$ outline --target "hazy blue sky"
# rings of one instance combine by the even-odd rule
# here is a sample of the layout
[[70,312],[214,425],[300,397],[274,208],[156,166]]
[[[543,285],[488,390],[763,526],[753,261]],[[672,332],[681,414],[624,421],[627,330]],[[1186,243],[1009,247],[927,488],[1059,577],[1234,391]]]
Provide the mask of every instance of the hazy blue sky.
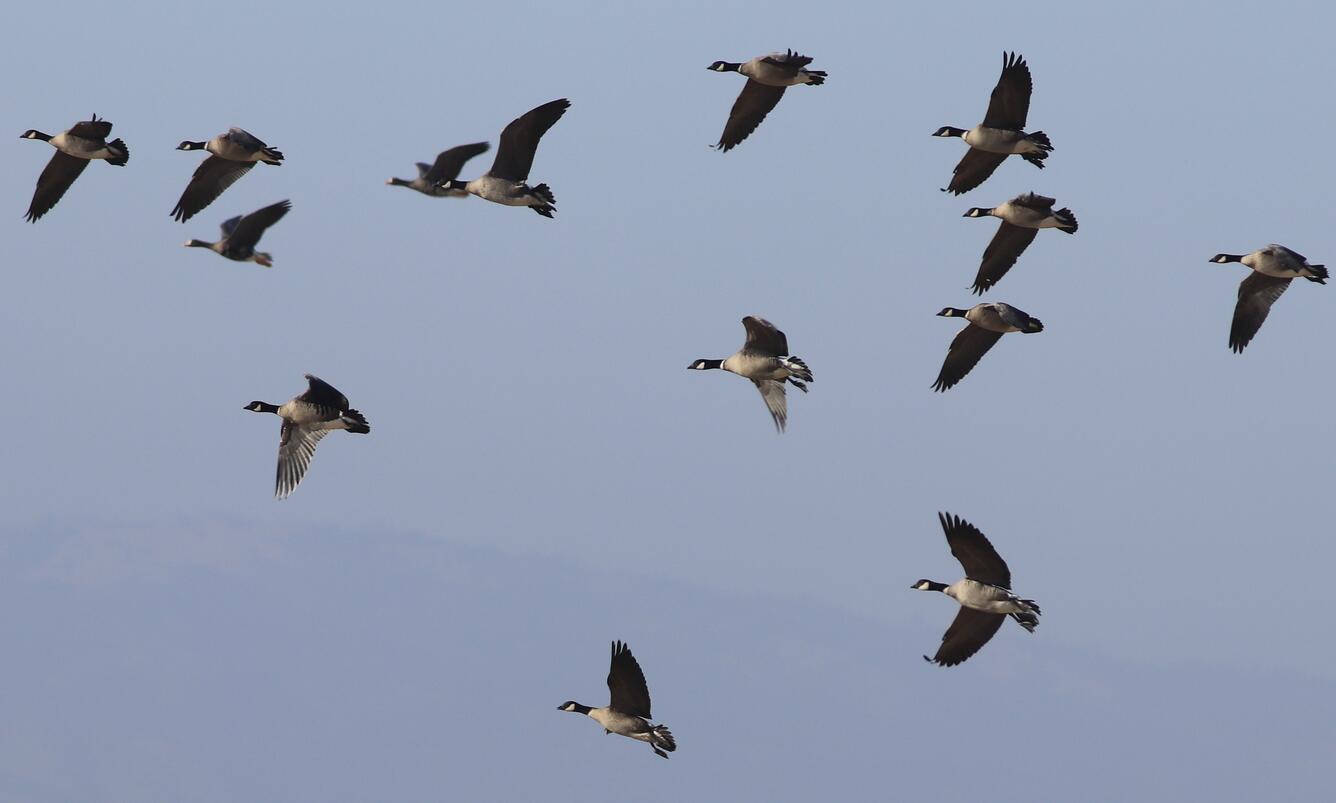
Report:
[[[166,4],[69,26],[71,6],[16,5],[0,31],[0,68],[8,78],[0,235],[7,280],[0,301],[7,429],[0,487],[0,801],[618,800],[772,800],[1248,800],[1329,795],[1336,756],[1336,648],[1330,618],[1332,417],[1333,289],[1304,282],[1288,291],[1243,356],[1226,347],[1241,268],[1206,261],[1281,241],[1319,262],[1336,263],[1330,211],[1330,10],[1320,6],[1129,3],[1006,16],[957,2],[904,7],[777,2],[769,14],[752,4],[383,4],[346,13],[315,3],[270,7],[224,24],[208,5]],[[1006,337],[955,390],[929,390],[958,324],[933,313],[975,301],[967,291],[996,223],[960,217],[1028,190],[1054,196],[1082,222],[1076,237],[1045,231],[987,299],[1008,301],[1045,321],[1044,334]],[[560,96],[573,106],[544,139],[531,176],[556,192],[557,220],[474,200],[433,199],[382,184],[451,145],[495,138],[513,116]],[[924,664],[955,611],[949,600],[908,590],[915,579],[959,577],[935,518],[944,509],[980,525],[1011,564],[1016,587],[1046,611],[1035,636],[1009,624],[974,660],[948,671]],[[1006,49],[1024,53],[1035,75],[1029,128],[1047,131],[1056,147],[1043,172],[1013,158],[979,189],[959,198],[940,193],[965,146],[928,136],[939,126],[978,123]],[[304,371],[331,381],[370,419],[372,434],[326,438],[301,488],[283,503],[271,499],[279,422],[241,410],[252,399],[282,402],[302,389]],[[727,356],[741,344],[746,313],[772,319],[816,374],[811,394],[791,394],[788,434],[776,436],[757,391],[736,376],[685,371],[692,358]],[[670,762],[556,708],[565,699],[604,704],[608,642],[628,640],[681,747]],[[793,89],[753,136],[726,156],[710,151],[743,80],[704,67],[789,47],[814,56],[828,83]],[[94,164],[36,226],[22,219],[50,147],[16,139],[28,127],[55,133],[96,111],[132,151],[127,168]],[[201,157],[173,147],[242,125],[288,156],[282,168],[259,166],[185,226],[168,215]],[[229,217],[286,198],[294,210],[264,237],[272,271],[180,246]],[[985,724],[979,744],[955,744],[972,719]]]

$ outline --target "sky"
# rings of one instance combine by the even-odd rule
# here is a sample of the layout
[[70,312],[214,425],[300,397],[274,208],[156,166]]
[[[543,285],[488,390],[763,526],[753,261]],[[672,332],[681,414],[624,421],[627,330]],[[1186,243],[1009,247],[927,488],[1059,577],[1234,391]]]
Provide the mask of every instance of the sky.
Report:
[[[774,13],[718,4],[514,4],[460,8],[386,2],[372,15],[297,2],[226,31],[208,7],[166,4],[72,28],[68,6],[19,5],[0,31],[10,145],[0,150],[10,214],[0,216],[7,280],[0,301],[7,429],[0,487],[0,640],[8,646],[0,703],[0,801],[608,800],[633,787],[639,800],[999,799],[1162,800],[1322,796],[1336,755],[1336,652],[1329,620],[1331,378],[1319,350],[1334,335],[1328,288],[1304,281],[1288,291],[1242,356],[1226,342],[1242,267],[1206,261],[1279,241],[1320,263],[1336,260],[1326,207],[1334,170],[1319,145],[1336,124],[1327,89],[1329,8],[1294,4],[1129,4],[1015,16],[973,4],[777,4]],[[975,302],[968,289],[997,221],[961,217],[1028,190],[1055,197],[1081,220],[1076,236],[1045,231],[986,299],[1010,302],[1045,322],[1043,334],[1007,336],[949,393],[929,389],[959,323],[933,314]],[[509,119],[559,96],[573,105],[543,139],[531,176],[557,195],[556,220],[474,199],[435,199],[383,184],[447,147],[496,137]],[[1016,589],[1046,612],[1035,635],[1009,624],[972,660],[951,670],[925,665],[955,611],[951,600],[909,591],[914,580],[960,577],[935,518],[943,510],[978,524],[1010,564]],[[964,197],[940,193],[965,146],[930,133],[980,121],[1005,50],[1024,53],[1035,78],[1029,123],[1056,146],[1043,172],[1015,158]],[[303,390],[307,371],[336,385],[371,422],[371,434],[329,436],[291,499],[272,499],[278,421],[242,410],[253,399],[279,403]],[[790,393],[789,432],[777,436],[758,393],[738,376],[684,370],[693,359],[732,354],[748,313],[773,320],[816,375],[809,394]],[[668,762],[555,706],[605,703],[608,642],[629,642],[680,748]],[[728,155],[711,151],[743,79],[704,68],[788,47],[812,55],[827,84],[793,88],[755,133]],[[96,111],[132,153],[126,168],[94,163],[41,222],[22,219],[50,146],[16,138],[29,127],[55,134]],[[173,148],[241,125],[287,155],[282,167],[258,166],[184,226],[168,215],[201,157]],[[288,197],[294,209],[262,239],[272,271],[181,246],[229,218]]]

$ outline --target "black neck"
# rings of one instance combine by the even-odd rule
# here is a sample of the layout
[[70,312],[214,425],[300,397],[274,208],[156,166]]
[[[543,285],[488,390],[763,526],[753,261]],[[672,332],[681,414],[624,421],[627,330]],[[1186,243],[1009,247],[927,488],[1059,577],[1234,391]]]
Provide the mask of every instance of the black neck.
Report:
[[52,136],[39,131],[34,130],[32,133],[33,137],[42,141],[50,141]]
[[256,412],[271,413],[277,414],[280,406],[263,402],[257,402],[253,407],[249,408]]
[[927,590],[943,592],[948,588],[949,585],[933,581],[927,581]]
[[439,182],[438,186],[443,189],[452,190],[460,190],[462,191],[466,189],[466,182],[454,179]]
[[743,63],[738,63],[724,62],[721,71],[731,71],[738,72]]
[[700,369],[721,369],[724,361],[721,359],[702,359],[698,361],[702,364]]
[[1214,261],[1224,263],[1241,262],[1244,256],[1245,255],[1223,254],[1218,254]]
[[578,713],[588,715],[592,708],[578,703],[573,703],[573,711]]

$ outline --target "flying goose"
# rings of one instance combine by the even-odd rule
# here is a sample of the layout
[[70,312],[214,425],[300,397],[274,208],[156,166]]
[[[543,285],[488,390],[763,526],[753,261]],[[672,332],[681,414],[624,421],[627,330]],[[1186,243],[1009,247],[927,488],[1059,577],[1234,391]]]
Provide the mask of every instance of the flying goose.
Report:
[[993,637],[1006,617],[1010,616],[1029,632],[1034,633],[1041,610],[1034,600],[1022,599],[1010,591],[1011,581],[1009,568],[984,535],[975,527],[957,516],[939,512],[939,519],[954,557],[960,562],[965,572],[965,578],[950,585],[923,579],[911,586],[914,590],[940,591],[956,600],[962,607],[943,637],[941,645],[933,658],[924,655],[924,660],[946,667],[954,666],[968,659]]
[[804,392],[808,391],[805,383],[813,381],[812,373],[803,360],[789,354],[786,336],[771,323],[759,317],[747,316],[741,319],[747,333],[746,339],[740,350],[726,359],[697,359],[687,367],[694,370],[721,369],[752,380],[758,388],[779,432],[783,432],[786,426],[787,412],[785,382],[790,383]]
[[171,214],[177,221],[185,222],[210,204],[258,162],[279,166],[284,157],[281,152],[269,146],[243,129],[232,127],[226,132],[216,136],[206,142],[182,141],[176,149],[186,151],[206,150],[211,154],[197,168]]
[[184,246],[209,248],[222,256],[235,261],[252,261],[264,267],[272,267],[272,254],[255,250],[256,245],[267,228],[273,225],[287,213],[291,206],[290,201],[284,200],[246,215],[233,217],[221,224],[222,239],[212,243],[196,239],[187,240]]
[[514,206],[527,206],[546,218],[553,218],[555,198],[547,184],[530,186],[526,183],[540,139],[564,114],[571,103],[566,99],[558,99],[536,107],[510,122],[502,132],[496,155],[491,169],[479,178],[466,182],[450,177],[437,182],[443,191],[459,190],[499,204]]
[[593,708],[570,700],[561,704],[559,710],[587,715],[601,725],[606,733],[614,733],[648,743],[656,754],[666,759],[668,753],[676,750],[676,741],[666,725],[651,725],[651,701],[643,673],[628,646],[618,640],[612,643],[610,672],[606,680],[610,690],[610,703],[607,707]]
[[416,163],[418,174],[417,178],[410,180],[392,177],[386,181],[387,185],[408,187],[426,195],[436,197],[467,197],[468,193],[464,190],[447,188],[441,184],[456,178],[468,160],[485,152],[491,148],[488,142],[479,142],[447,149],[438,154],[433,164]]
[[91,120],[79,122],[63,133],[53,136],[34,129],[24,132],[20,138],[42,140],[56,148],[56,152],[38,178],[37,185],[25,218],[34,223],[54,207],[87,166],[90,160],[100,159],[116,166],[125,166],[129,157],[128,148],[121,139],[105,141],[112,129],[112,123],[98,119],[95,113]]
[[1056,200],[1030,192],[1018,196],[994,208],[971,208],[963,216],[976,218],[990,216],[1002,219],[998,229],[985,251],[973,288],[974,294],[981,294],[997,283],[1007,272],[1031,243],[1041,228],[1056,228],[1073,235],[1078,229],[1078,222],[1070,209],[1052,210]]
[[1272,244],[1246,255],[1218,254],[1209,261],[1222,264],[1240,262],[1254,271],[1240,283],[1228,344],[1234,353],[1241,353],[1260,329],[1274,303],[1287,289],[1294,278],[1301,277],[1324,285],[1329,274],[1324,265],[1309,264],[1305,257],[1282,245]]
[[963,138],[970,148],[955,168],[951,182],[945,190],[958,195],[973,189],[987,179],[1008,155],[1015,153],[1038,168],[1043,168],[1043,161],[1053,149],[1049,138],[1041,131],[1024,133],[1032,88],[1032,80],[1028,65],[1020,55],[1004,53],[1002,73],[991,95],[987,112],[981,124],[969,130],[946,126],[939,128],[933,136]]
[[349,406],[348,399],[339,391],[314,375],[304,374],[309,386],[306,392],[279,406],[261,401],[253,401],[243,408],[250,411],[277,414],[282,420],[274,497],[284,499],[294,491],[307,471],[317,445],[322,438],[331,431],[341,429],[354,433],[365,434],[371,431],[364,415]]
[[805,68],[813,58],[788,51],[754,58],[744,63],[716,61],[706,69],[721,72],[737,72],[748,78],[733,106],[719,142],[715,147],[725,153],[745,140],[758,126],[782,98],[787,87],[801,84],[822,85],[828,75],[822,71],[810,71]]
[[1035,333],[1043,331],[1043,323],[1011,305],[1000,302],[988,302],[978,304],[967,310],[950,307],[945,308],[937,314],[943,317],[964,317],[969,324],[954,337],[933,389],[944,392],[954,386],[969,373],[987,351],[993,347],[1003,334],[1012,332]]

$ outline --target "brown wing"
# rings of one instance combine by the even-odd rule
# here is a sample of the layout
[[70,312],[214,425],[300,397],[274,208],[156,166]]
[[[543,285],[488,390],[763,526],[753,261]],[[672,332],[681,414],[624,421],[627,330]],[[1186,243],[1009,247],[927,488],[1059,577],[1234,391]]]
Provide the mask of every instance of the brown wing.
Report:
[[347,397],[330,384],[311,374],[304,374],[308,382],[308,390],[296,398],[302,401],[331,409],[339,413],[348,410],[350,406]]
[[199,165],[171,214],[178,221],[185,222],[209,205],[229,187],[250,170],[255,163],[230,160],[212,154]]
[[768,86],[748,79],[733,106],[720,139],[716,146],[721,151],[726,152],[745,140],[759,125],[784,95],[785,87]]
[[610,707],[618,712],[651,719],[651,701],[643,673],[628,646],[619,641],[613,641],[612,646],[611,665],[607,681],[610,691]]
[[747,335],[742,350],[752,353],[768,356],[789,356],[786,335],[767,320],[754,316],[747,316],[742,319]]
[[1005,615],[984,612],[962,606],[945,634],[941,645],[933,659],[924,655],[925,660],[947,667],[958,665],[972,656],[993,637],[1005,619]]
[[558,99],[539,106],[522,115],[509,123],[502,132],[490,175],[518,182],[527,180],[540,139],[565,113],[570,104],[568,99]]
[[284,200],[261,209],[244,216],[232,228],[228,234],[229,240],[229,245],[238,248],[253,248],[259,241],[265,230],[280,220],[290,209],[291,205],[289,201]]
[[973,324],[969,324],[957,334],[953,340],[933,388],[938,391],[944,391],[951,388],[967,375],[986,352],[996,344],[1002,333],[987,330]]
[[57,150],[39,177],[26,219],[31,222],[35,222],[52,209],[88,165],[90,160],[78,158]]
[[1009,568],[984,535],[975,526],[952,514],[939,513],[939,518],[953,555],[962,565],[966,578],[990,585],[1009,589],[1011,582]]
[[1036,237],[1039,230],[1017,226],[1002,221],[997,231],[984,252],[979,270],[974,283],[973,292],[978,295],[989,289],[1001,279],[1015,263],[1018,258]]
[[1026,123],[1032,88],[1032,80],[1029,68],[1021,55],[1004,53],[1003,68],[997,84],[991,93],[989,106],[983,122],[985,127],[1019,130],[1023,129]]
[[1285,291],[1291,283],[1291,279],[1270,277],[1260,273],[1254,272],[1240,283],[1230,334],[1230,348],[1237,353],[1241,353],[1257,333],[1266,319],[1273,304]]
[[952,179],[946,190],[958,196],[975,188],[988,178],[1005,159],[1008,154],[995,153],[969,148],[953,171]]

